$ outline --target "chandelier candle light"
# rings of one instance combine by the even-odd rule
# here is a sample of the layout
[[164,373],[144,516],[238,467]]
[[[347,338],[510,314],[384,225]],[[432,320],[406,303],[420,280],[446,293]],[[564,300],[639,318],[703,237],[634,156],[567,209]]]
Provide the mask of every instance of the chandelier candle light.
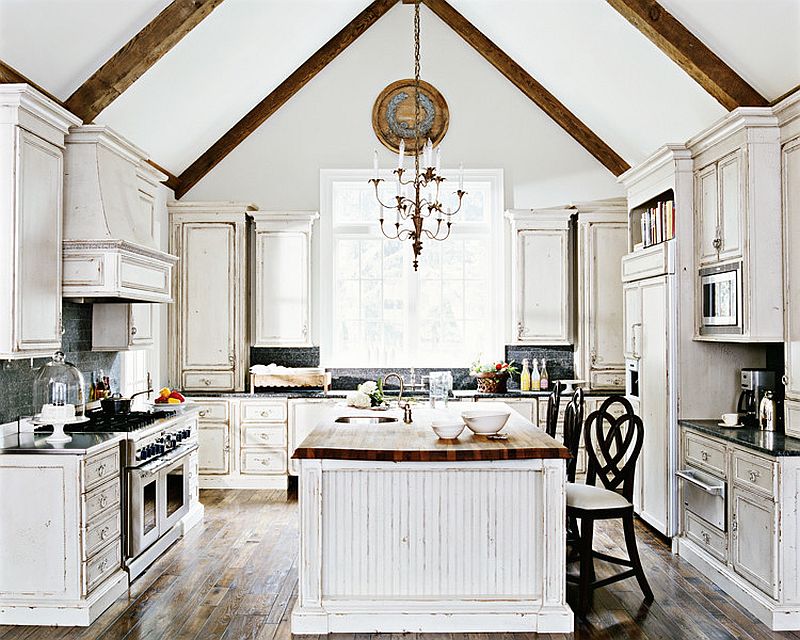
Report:
[[[418,270],[418,259],[421,252],[423,237],[432,240],[443,241],[449,237],[452,223],[451,217],[461,210],[463,196],[467,194],[463,189],[463,163],[459,167],[459,183],[456,191],[457,207],[453,210],[446,209],[439,199],[441,184],[447,180],[441,176],[441,147],[434,148],[429,137],[421,150],[421,159],[419,142],[422,138],[420,112],[421,108],[420,87],[420,9],[419,0],[415,2],[414,24],[415,60],[414,78],[415,84],[414,135],[414,176],[404,180],[405,138],[400,139],[397,168],[392,171],[396,178],[396,204],[390,206],[380,201],[379,186],[383,181],[379,176],[378,153],[375,149],[373,160],[374,178],[368,181],[374,186],[376,199],[379,205],[379,221],[383,235],[388,239],[411,240],[414,255],[413,264],[414,270]],[[395,209],[395,223],[384,226],[384,209]],[[406,190],[413,191],[410,197],[404,194]]]

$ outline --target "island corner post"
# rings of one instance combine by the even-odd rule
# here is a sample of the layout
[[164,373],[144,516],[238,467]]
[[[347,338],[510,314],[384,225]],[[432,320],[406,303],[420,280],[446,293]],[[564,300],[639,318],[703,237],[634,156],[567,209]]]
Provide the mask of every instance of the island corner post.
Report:
[[357,427],[361,445],[340,446],[351,438],[348,429],[324,420],[294,454],[299,460],[300,545],[298,598],[291,620],[292,634],[395,632],[572,632],[574,615],[565,600],[565,469],[566,449],[513,412],[507,428],[509,440],[501,443],[463,434],[453,445],[437,440],[423,418],[408,426]]

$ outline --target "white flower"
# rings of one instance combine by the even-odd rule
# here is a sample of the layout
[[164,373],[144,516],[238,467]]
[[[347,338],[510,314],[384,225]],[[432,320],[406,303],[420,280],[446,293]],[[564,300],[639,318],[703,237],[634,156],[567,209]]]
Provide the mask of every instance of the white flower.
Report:
[[368,395],[370,395],[376,391],[378,387],[377,382],[369,380],[371,381],[366,381],[358,385],[358,391]]
[[359,408],[366,409],[371,407],[371,400],[369,395],[360,390],[347,395],[347,405]]

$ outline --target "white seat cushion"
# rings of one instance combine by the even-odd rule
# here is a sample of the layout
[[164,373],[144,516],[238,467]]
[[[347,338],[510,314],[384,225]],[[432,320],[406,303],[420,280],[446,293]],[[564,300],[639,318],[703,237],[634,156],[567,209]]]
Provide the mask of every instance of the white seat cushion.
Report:
[[566,506],[584,510],[597,510],[630,507],[631,503],[618,493],[599,487],[583,484],[568,483],[567,487],[566,502]]

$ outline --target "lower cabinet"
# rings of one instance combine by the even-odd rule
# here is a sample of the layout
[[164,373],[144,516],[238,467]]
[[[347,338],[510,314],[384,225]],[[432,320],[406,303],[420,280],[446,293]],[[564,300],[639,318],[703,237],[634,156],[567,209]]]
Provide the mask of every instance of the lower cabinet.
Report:
[[113,442],[88,455],[0,455],[0,505],[3,515],[3,524],[0,528],[0,624],[72,625],[87,626],[114,600],[128,589],[128,576],[122,567],[121,533],[122,529],[120,446],[118,442]]
[[287,444],[287,400],[280,398],[265,399],[256,397],[201,397],[192,399],[200,405],[199,422],[199,488],[286,488],[288,475]]
[[[688,427],[683,427],[679,468],[696,477],[698,484],[680,477],[679,495],[681,504],[677,542],[678,553],[696,567],[773,630],[800,629],[800,577],[795,569],[800,561],[800,527],[797,521],[797,498],[800,491],[800,458],[793,456],[771,456],[722,440]],[[713,486],[722,487],[722,494],[713,495]]]

